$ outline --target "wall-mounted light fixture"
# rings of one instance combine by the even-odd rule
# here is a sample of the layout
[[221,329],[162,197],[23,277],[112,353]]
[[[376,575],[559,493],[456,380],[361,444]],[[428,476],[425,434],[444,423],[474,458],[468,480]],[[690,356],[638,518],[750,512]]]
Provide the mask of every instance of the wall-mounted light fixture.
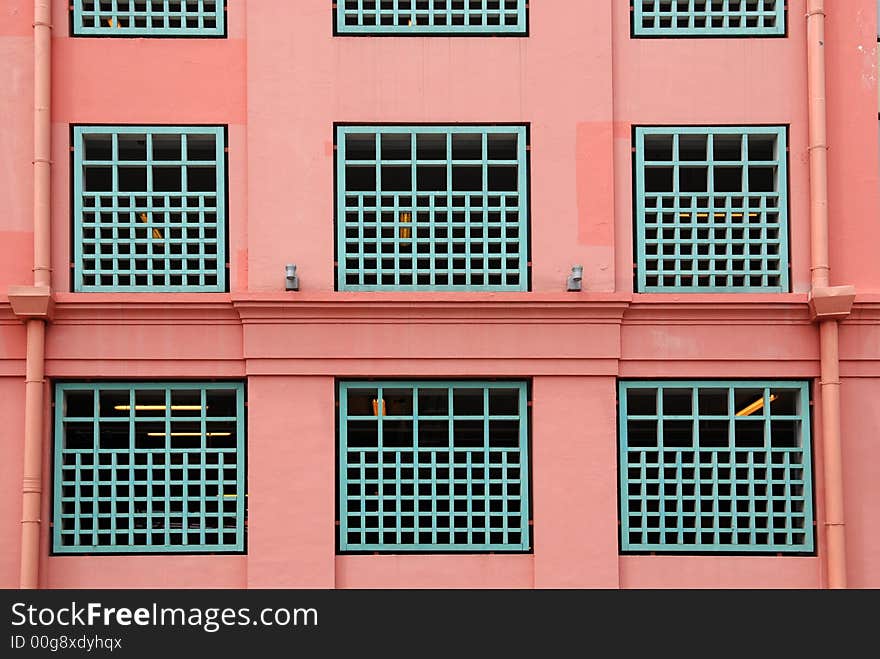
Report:
[[567,291],[572,291],[576,292],[582,290],[583,266],[579,265],[576,265],[571,267],[571,273],[567,280]]
[[285,267],[285,289],[288,291],[299,291],[299,279],[297,273],[297,268],[296,264],[287,264]]

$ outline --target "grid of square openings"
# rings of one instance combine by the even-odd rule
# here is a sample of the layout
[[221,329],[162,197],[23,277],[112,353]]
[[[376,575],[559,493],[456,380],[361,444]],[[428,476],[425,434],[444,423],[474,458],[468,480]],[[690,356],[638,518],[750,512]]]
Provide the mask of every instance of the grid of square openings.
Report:
[[780,36],[785,34],[785,0],[632,0],[634,36]]
[[244,549],[245,486],[244,387],[241,383],[63,383],[56,385],[55,424],[54,551],[58,553],[141,552],[236,552]]
[[337,213],[338,289],[349,290],[527,290],[528,216],[526,150],[526,129],[522,126],[339,126],[337,134]]
[[336,0],[336,29],[339,34],[389,34],[393,35],[468,34],[484,35],[489,34],[525,34],[527,23],[527,0]]
[[172,36],[213,37],[225,35],[225,13],[224,0],[72,0],[73,19],[72,24],[74,36],[132,36],[151,37]]
[[422,382],[344,382],[340,384],[340,452],[339,479],[340,549],[344,551],[392,550],[413,551],[528,551],[529,535],[527,392],[525,382]]
[[665,381],[620,383],[620,450],[621,544],[623,550],[686,552],[812,552],[814,544],[811,479],[810,426],[808,384],[799,382],[713,381],[691,382]]
[[110,127],[80,126],[74,128],[74,291],[224,291],[226,287],[224,128],[218,127]]
[[782,127],[639,127],[635,129],[636,225],[637,290],[641,292],[671,291],[680,292],[787,292],[789,287],[788,253],[786,128]]

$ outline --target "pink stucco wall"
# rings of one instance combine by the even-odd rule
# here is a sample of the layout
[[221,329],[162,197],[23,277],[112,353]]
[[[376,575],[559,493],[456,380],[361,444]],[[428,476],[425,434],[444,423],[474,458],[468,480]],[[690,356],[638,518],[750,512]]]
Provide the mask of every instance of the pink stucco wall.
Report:
[[[57,308],[47,339],[47,378],[231,378],[248,380],[248,556],[50,556],[45,534],[40,582],[50,587],[811,587],[824,585],[821,437],[815,413],[817,557],[619,556],[617,534],[616,377],[818,378],[818,337],[806,305],[810,277],[804,0],[789,0],[789,35],[782,39],[630,39],[628,3],[621,0],[531,1],[529,38],[333,38],[329,1],[228,0],[229,39],[72,39],[67,35],[66,0],[53,0],[53,274]],[[355,377],[518,377],[532,380],[533,553],[526,555],[336,556],[334,378]],[[530,124],[532,292],[519,294],[357,294],[333,292],[333,124],[337,122],[522,122]],[[77,123],[217,123],[229,128],[230,294],[70,294],[69,125]],[[632,125],[667,124],[789,124],[792,293],[780,295],[632,295]],[[876,22],[874,0],[830,3],[828,21],[832,283],[854,284],[860,292],[853,315],[841,328],[844,457],[850,585],[880,588],[880,442],[880,258]],[[6,0],[0,4],[0,246],[0,487],[0,587],[17,585],[23,419],[24,332],[5,299],[6,286],[31,282],[32,150],[32,1]],[[564,294],[564,278],[573,263],[585,265],[585,292]],[[283,293],[283,263],[298,263],[302,292]],[[48,482],[51,439],[47,424],[44,476]],[[43,519],[51,519],[47,487]]]

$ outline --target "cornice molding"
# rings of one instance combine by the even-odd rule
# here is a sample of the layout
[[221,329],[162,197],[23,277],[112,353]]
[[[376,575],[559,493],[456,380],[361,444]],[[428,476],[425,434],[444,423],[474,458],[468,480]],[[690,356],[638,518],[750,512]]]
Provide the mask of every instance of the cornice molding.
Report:
[[234,295],[232,302],[244,324],[275,323],[293,324],[330,322],[365,323],[499,323],[620,323],[630,296],[615,294],[560,294],[538,295],[530,293],[481,295],[477,298],[460,294],[436,294],[416,299],[410,294],[340,293],[327,295],[293,295],[259,294]]
[[14,312],[11,304],[8,299],[4,297],[3,299],[0,299],[0,324],[20,324],[21,320]]
[[880,324],[880,294],[861,294],[856,296],[850,315],[843,321],[842,325],[871,325]]
[[[500,324],[576,323],[637,325],[654,324],[718,325],[723,324],[756,325],[775,324],[798,325],[811,323],[807,294],[762,295],[758,294],[687,294],[571,293],[492,293],[488,294],[436,293],[415,295],[408,293],[267,293],[197,294],[128,294],[56,293],[53,324],[216,324],[390,323],[431,324],[457,323]],[[880,324],[880,294],[859,294],[844,325]],[[0,324],[20,323],[7,296],[0,296]]]
[[671,325],[763,325],[772,324],[811,325],[807,294],[721,294],[717,295],[699,294],[635,294],[624,316],[624,325],[653,325],[658,324]]

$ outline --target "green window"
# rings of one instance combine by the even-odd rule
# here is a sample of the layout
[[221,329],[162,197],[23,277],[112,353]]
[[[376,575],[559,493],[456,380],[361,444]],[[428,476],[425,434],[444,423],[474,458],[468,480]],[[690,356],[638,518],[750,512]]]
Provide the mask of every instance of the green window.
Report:
[[662,36],[671,37],[747,37],[784,36],[786,31],[784,0],[631,0],[633,12],[633,34],[638,37]]
[[72,14],[72,35],[77,36],[89,36],[164,37],[168,36],[221,37],[225,35],[225,0],[73,0],[71,4]]
[[812,472],[808,383],[786,381],[621,381],[619,391],[621,549],[625,551],[773,553],[808,553],[813,551]]
[[524,551],[530,549],[527,387],[525,382],[367,381],[339,383],[339,546],[341,551],[408,551],[431,552]]
[[337,0],[335,4],[336,33],[347,35],[442,35],[446,34],[465,35],[525,35],[527,31],[527,0]]
[[103,291],[160,292],[185,291],[218,292],[226,291],[226,229],[225,132],[222,127],[108,126],[78,126],[73,128],[73,247],[74,257],[73,290],[86,292]]
[[527,132],[525,126],[448,126],[338,126],[337,131],[337,216],[338,290],[356,291],[397,290],[528,291],[528,211]]
[[108,382],[104,383],[58,383],[55,392],[53,552],[66,553],[242,552],[244,547],[246,501],[244,387],[242,383],[154,383]]
[[636,291],[641,292],[789,292],[787,168],[786,128],[778,126],[753,127],[635,127],[635,221]]

